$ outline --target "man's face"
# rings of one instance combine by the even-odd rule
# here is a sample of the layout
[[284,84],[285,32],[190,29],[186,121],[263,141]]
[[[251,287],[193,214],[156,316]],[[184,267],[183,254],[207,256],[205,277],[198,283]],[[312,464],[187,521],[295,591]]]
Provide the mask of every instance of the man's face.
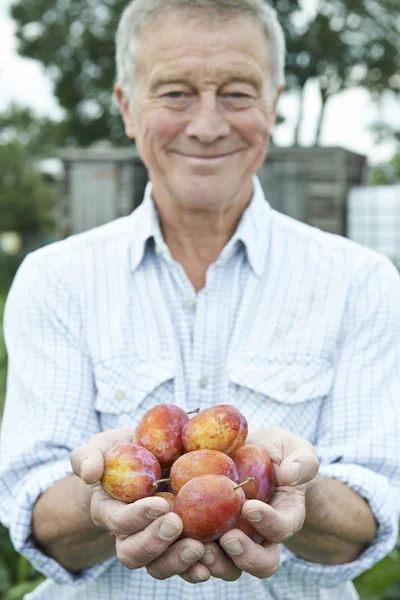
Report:
[[127,135],[136,140],[138,150],[149,171],[155,200],[159,203],[172,203],[182,208],[220,210],[233,204],[248,202],[252,192],[252,176],[259,169],[267,153],[269,138],[275,119],[276,102],[282,89],[272,105],[268,97],[269,57],[267,41],[264,34],[254,21],[237,17],[212,24],[209,19],[185,19],[175,14],[169,14],[157,19],[145,30],[140,39],[134,95],[130,109],[119,88],[115,89],[124,119]]

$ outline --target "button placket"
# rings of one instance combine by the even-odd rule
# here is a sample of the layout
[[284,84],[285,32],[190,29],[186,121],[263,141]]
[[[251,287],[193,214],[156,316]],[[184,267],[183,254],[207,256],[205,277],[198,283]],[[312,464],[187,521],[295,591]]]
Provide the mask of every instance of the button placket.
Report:
[[199,386],[201,389],[205,389],[206,388],[208,384],[208,380],[207,377],[201,377],[199,381]]
[[287,393],[292,393],[296,391],[298,387],[298,383],[296,381],[292,380],[285,381],[284,388]]

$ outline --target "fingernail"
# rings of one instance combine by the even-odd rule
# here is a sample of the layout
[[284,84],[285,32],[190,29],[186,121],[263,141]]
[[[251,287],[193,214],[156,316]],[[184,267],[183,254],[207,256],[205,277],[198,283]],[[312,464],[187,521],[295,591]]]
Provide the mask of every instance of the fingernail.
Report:
[[213,563],[215,559],[215,555],[210,551],[205,551],[205,552],[202,558],[202,562],[209,564]]
[[162,539],[167,540],[169,540],[176,536],[180,529],[174,522],[167,520],[163,520],[159,528],[159,535]]
[[257,510],[253,510],[246,512],[244,515],[246,519],[253,522],[257,522],[261,521],[262,517],[262,515],[261,511]]
[[196,551],[190,548],[185,548],[181,554],[181,557],[184,562],[192,562],[200,557],[200,554]]
[[229,554],[236,555],[240,554],[242,552],[243,548],[242,543],[237,539],[233,539],[223,544],[224,549],[226,549]]
[[199,582],[204,581],[204,578],[196,573],[195,573],[190,576],[190,577],[193,582]]
[[302,466],[300,463],[296,462],[295,462],[293,463],[292,464],[292,484],[296,483],[301,477],[302,475]]
[[146,512],[146,516],[150,518],[154,519],[168,512],[162,509],[153,508],[149,508]]

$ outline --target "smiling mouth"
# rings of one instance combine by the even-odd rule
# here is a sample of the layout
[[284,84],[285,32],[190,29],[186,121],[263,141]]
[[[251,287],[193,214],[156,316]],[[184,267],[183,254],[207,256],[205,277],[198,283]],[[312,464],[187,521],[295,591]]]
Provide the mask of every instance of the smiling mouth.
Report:
[[224,158],[231,156],[240,151],[238,150],[235,151],[226,153],[211,155],[202,155],[188,154],[177,152],[179,155],[189,159],[206,160],[212,160]]

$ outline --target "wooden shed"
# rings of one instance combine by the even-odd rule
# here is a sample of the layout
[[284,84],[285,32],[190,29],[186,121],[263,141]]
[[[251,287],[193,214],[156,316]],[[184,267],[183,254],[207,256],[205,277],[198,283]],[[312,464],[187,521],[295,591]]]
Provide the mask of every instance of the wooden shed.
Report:
[[268,200],[274,208],[295,218],[326,231],[346,236],[348,231],[347,222],[347,200],[350,190],[355,186],[366,184],[368,179],[368,166],[366,157],[339,147],[314,147],[310,148],[300,147],[281,148],[273,147],[270,151],[259,175]]
[[[335,147],[306,148],[302,147],[279,148],[271,147],[266,160],[259,172],[259,177],[268,200],[274,208],[297,219],[331,232],[347,236],[346,203],[350,190],[355,186],[365,184],[367,177],[367,166],[366,157]],[[127,149],[108,148],[94,149],[73,149],[60,151],[59,156],[63,160],[65,171],[65,191],[62,203],[63,229],[65,236],[92,228],[129,213],[142,201],[144,188],[147,182],[147,171],[133,146]]]

